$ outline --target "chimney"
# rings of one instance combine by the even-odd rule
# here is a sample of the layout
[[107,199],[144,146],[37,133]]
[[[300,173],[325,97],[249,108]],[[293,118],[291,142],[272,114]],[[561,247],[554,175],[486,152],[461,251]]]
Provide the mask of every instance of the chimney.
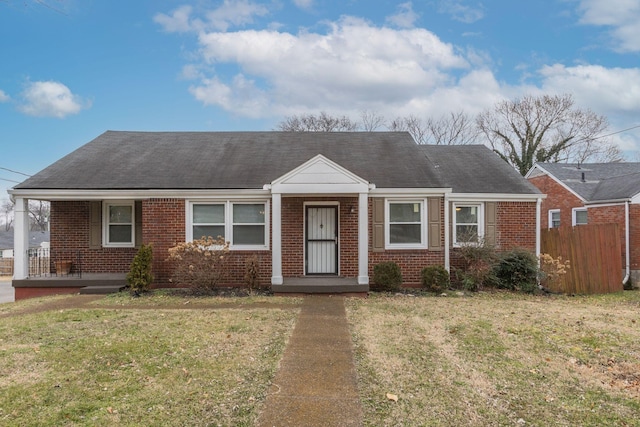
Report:
[[586,182],[585,176],[585,172],[582,172],[581,175],[581,182],[584,182],[582,183]]

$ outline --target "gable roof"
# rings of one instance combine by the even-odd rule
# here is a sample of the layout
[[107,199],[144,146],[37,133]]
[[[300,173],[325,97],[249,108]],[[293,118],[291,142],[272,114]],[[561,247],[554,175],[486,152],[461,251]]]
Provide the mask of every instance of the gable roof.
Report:
[[493,193],[516,194],[539,194],[540,192],[537,188],[526,180],[512,167],[498,156],[490,149],[483,145],[424,145],[420,146],[433,166],[438,172],[446,187],[451,187],[454,193]]
[[[612,163],[536,163],[533,169],[538,169],[548,174],[568,188],[578,196],[588,202],[625,199],[633,197],[640,192],[640,162],[614,162]],[[526,176],[532,176],[531,172]]]
[[13,188],[18,189],[105,189],[259,189],[320,154],[380,188],[442,188],[439,177],[432,169],[424,167],[424,155],[407,132],[134,132],[108,131]]

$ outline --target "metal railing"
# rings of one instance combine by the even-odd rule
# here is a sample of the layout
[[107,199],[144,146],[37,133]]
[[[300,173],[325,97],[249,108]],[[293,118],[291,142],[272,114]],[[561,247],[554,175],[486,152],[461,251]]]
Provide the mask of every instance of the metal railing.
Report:
[[82,259],[80,251],[73,251],[59,252],[55,251],[51,253],[50,249],[39,248],[35,249],[28,249],[27,256],[29,267],[29,277],[66,276],[71,276],[82,277]]

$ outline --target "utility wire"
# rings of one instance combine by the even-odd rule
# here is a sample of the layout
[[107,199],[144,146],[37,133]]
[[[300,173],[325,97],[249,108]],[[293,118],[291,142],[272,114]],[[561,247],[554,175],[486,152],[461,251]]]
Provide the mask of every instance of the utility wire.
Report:
[[4,167],[0,167],[0,170],[4,170],[13,173],[23,175],[29,177],[31,177],[31,175],[21,172],[10,169]]
[[0,178],[0,180],[5,181],[16,183],[21,183],[18,181],[12,180],[10,179]]

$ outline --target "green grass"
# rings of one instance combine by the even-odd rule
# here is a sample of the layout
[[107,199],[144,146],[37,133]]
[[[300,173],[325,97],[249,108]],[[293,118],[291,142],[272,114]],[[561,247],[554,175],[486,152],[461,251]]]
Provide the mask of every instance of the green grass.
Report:
[[[485,293],[464,297],[392,297],[375,295],[367,299],[350,299],[347,308],[355,346],[359,386],[365,414],[365,424],[371,426],[533,425],[538,426],[560,425],[573,426],[640,425],[640,292],[625,292],[624,294],[588,297],[550,297],[528,296],[505,293]],[[399,395],[397,403],[387,399],[386,393]]]
[[[0,318],[0,424],[8,426],[36,425],[40,426],[183,425],[196,426],[200,425],[249,426],[254,424],[299,309],[295,303],[288,303],[288,309],[256,307],[247,299],[242,299],[243,310],[192,308],[179,310],[159,308],[155,310],[90,308],[58,310]],[[148,303],[163,306],[163,297],[156,300],[150,297]],[[124,302],[114,297],[99,301],[103,303]],[[227,299],[227,305],[231,305],[238,299]],[[24,304],[33,307],[34,300]],[[273,302],[285,300],[272,297]],[[13,310],[20,309],[20,303]]]

